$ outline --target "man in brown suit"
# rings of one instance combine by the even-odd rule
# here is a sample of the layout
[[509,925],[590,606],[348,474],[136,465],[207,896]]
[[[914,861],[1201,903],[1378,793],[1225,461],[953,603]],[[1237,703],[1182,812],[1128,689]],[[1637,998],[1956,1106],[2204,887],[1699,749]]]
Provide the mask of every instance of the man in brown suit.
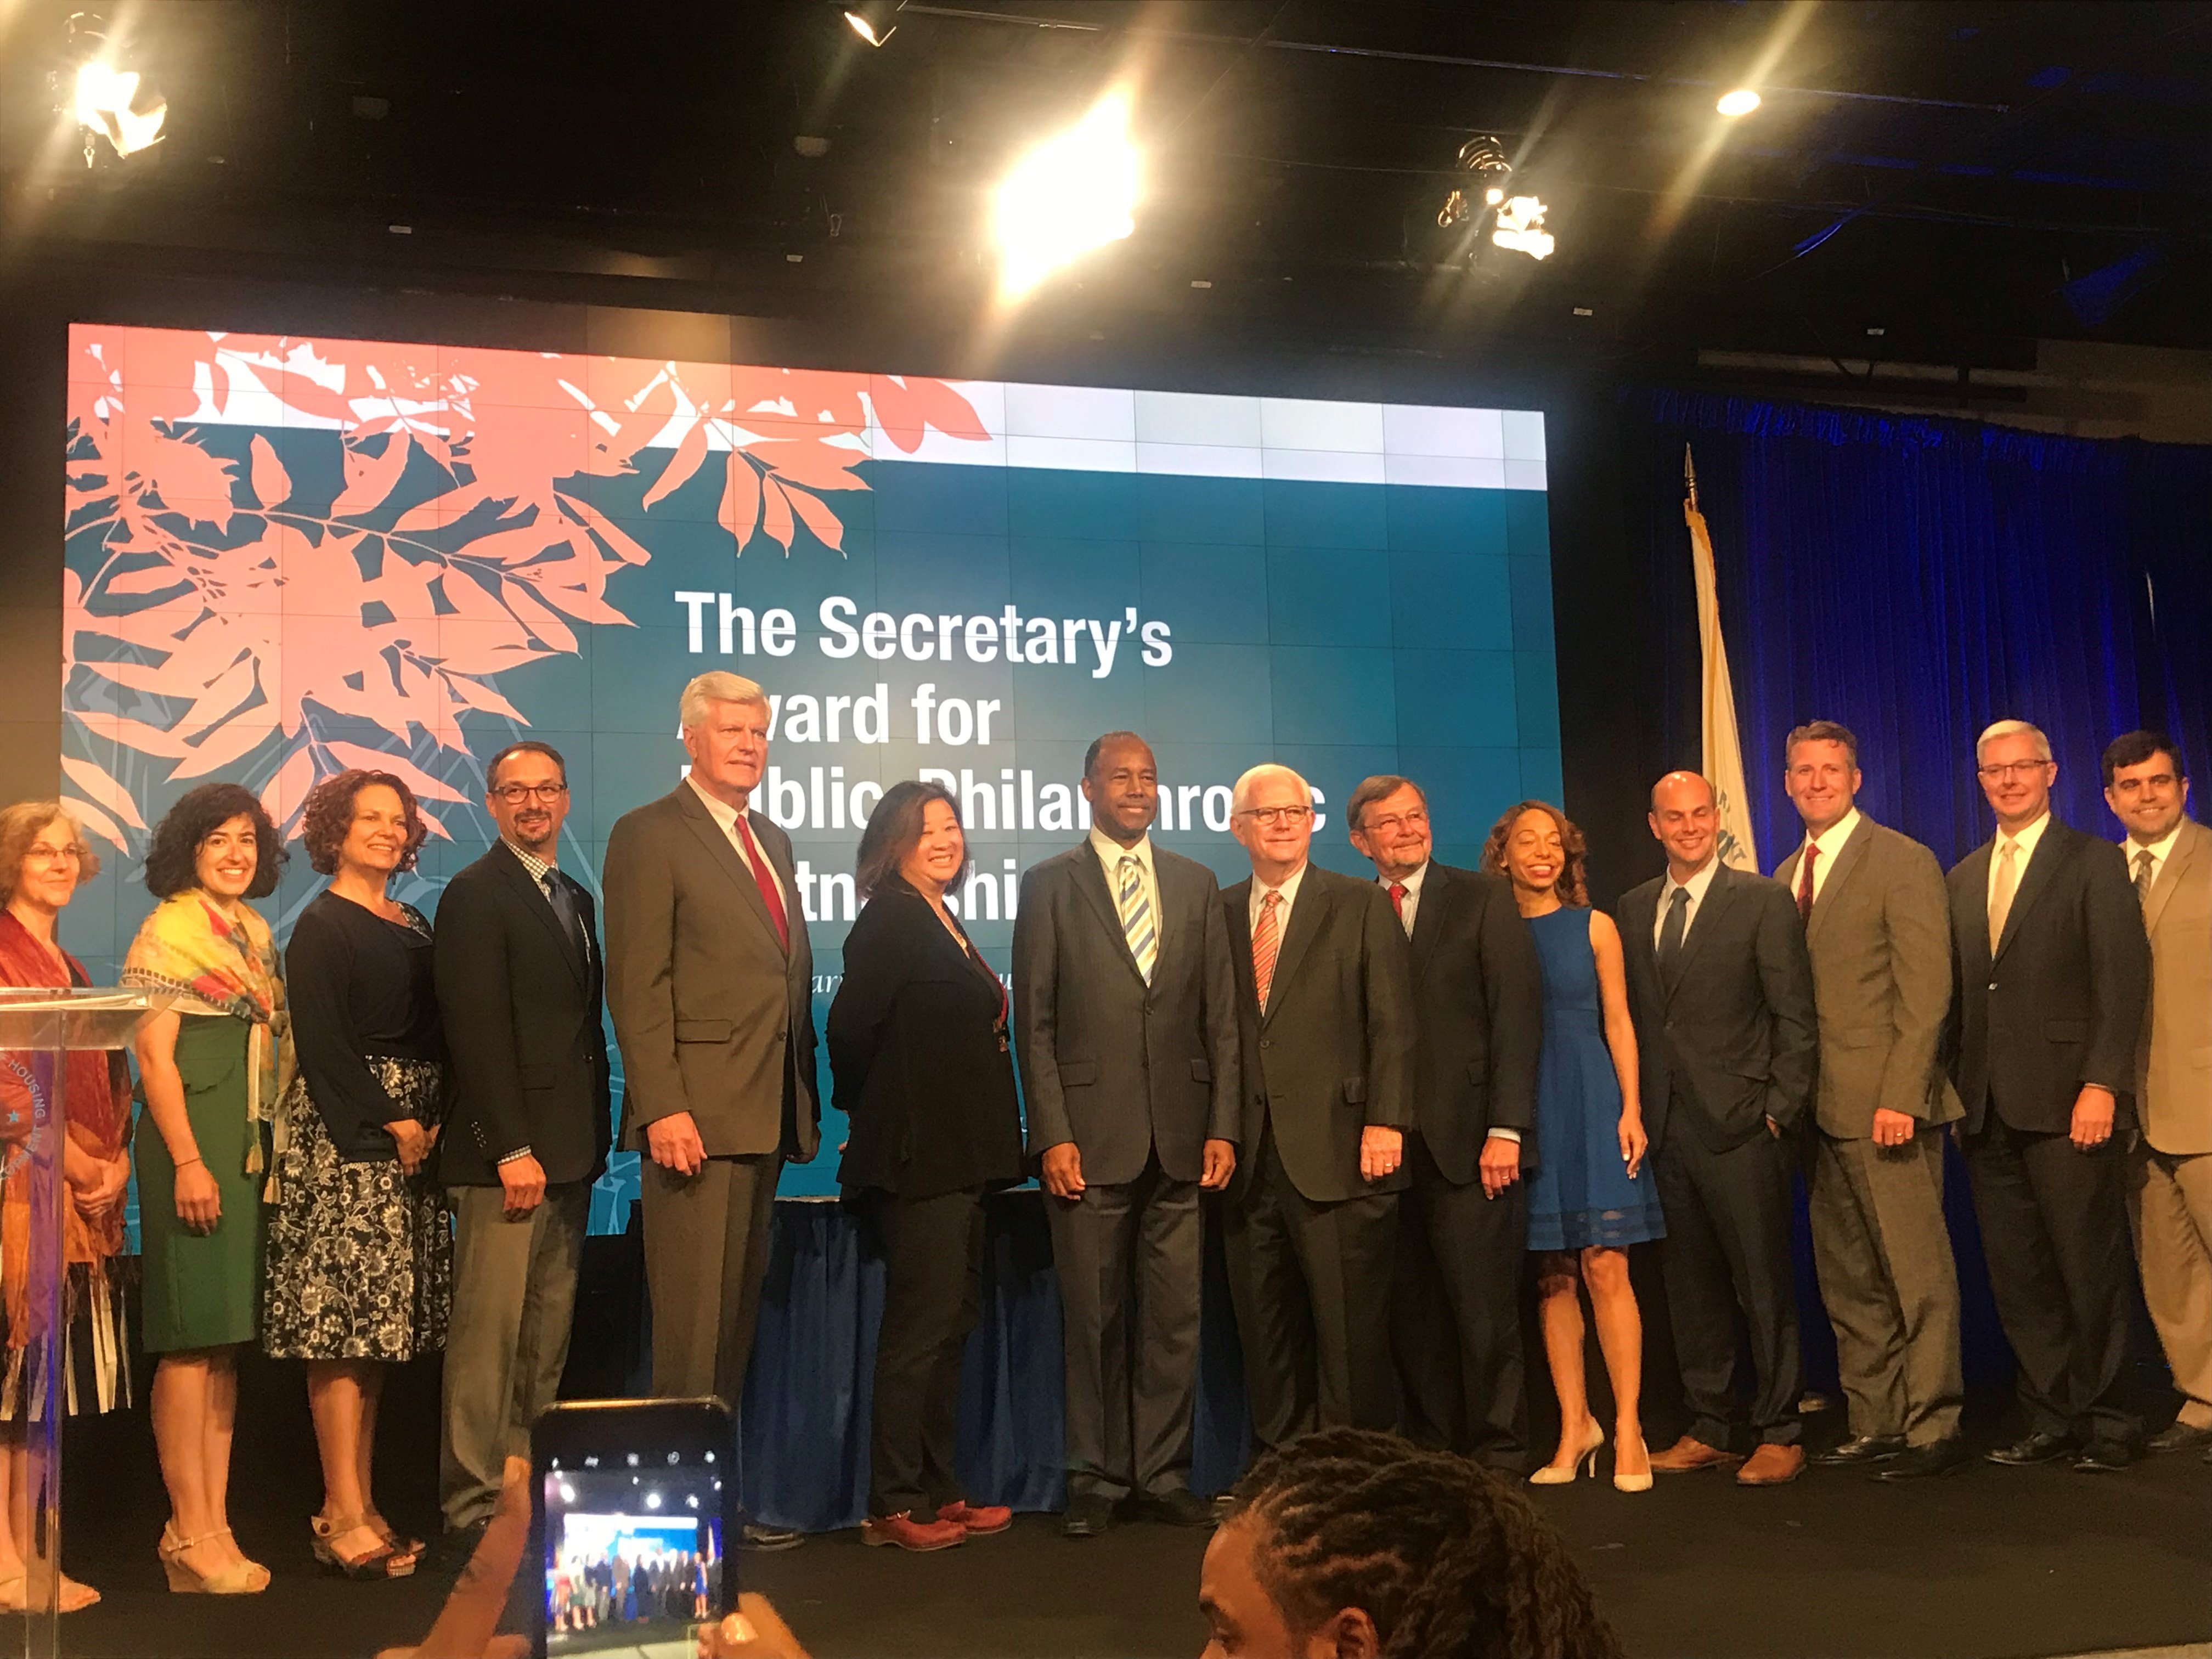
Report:
[[1952,992],[1951,950],[1942,871],[1929,849],[1866,817],[1854,804],[1862,781],[1856,738],[1845,726],[1823,720],[1792,730],[1785,749],[1785,787],[1805,825],[1806,839],[1776,872],[1805,917],[1820,1039],[1810,1215],[1817,1279],[1837,1339],[1850,1437],[1811,1461],[1830,1467],[1881,1468],[1877,1479],[1899,1480],[1950,1473],[1971,1462],[1958,1436],[1962,1391],[1959,1284],[1942,1208],[1944,1126],[1964,1114],[1936,1060]]
[[[623,815],[611,831],[605,867],[607,996],[624,1066],[623,1146],[640,1152],[646,1261],[653,1322],[653,1389],[662,1398],[717,1395],[734,1408],[742,1398],[767,1261],[773,1200],[784,1158],[806,1162],[818,1147],[811,954],[787,836],[748,804],[767,763],[769,708],[759,685],[731,673],[708,672],[686,685],[679,709],[690,775],[667,795]],[[743,1542],[753,1548],[788,1547],[799,1536],[747,1524]]]
[[2137,730],[2115,739],[2104,754],[2102,766],[2107,804],[2130,831],[2121,848],[2143,910],[2153,956],[2152,996],[2138,1052],[2136,1098],[2141,1133],[2131,1159],[2129,1205],[2145,1297],[2184,1403],[2174,1424],[2147,1443],[2154,1452],[2212,1445],[2212,832],[2185,816],[2190,785],[2177,747],[2161,733]]

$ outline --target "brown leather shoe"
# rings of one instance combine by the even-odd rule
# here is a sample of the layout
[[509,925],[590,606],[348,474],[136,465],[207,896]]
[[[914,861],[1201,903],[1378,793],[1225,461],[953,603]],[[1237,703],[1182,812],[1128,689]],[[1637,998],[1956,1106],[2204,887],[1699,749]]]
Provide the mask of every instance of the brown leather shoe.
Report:
[[1707,1444],[1685,1433],[1672,1447],[1650,1456],[1650,1464],[1654,1473],[1667,1474],[1682,1473],[1733,1464],[1742,1461],[1738,1455]]
[[1737,1485],[1747,1486],[1765,1486],[1789,1484],[1800,1476],[1806,1465],[1806,1455],[1801,1445],[1761,1443],[1735,1476]]

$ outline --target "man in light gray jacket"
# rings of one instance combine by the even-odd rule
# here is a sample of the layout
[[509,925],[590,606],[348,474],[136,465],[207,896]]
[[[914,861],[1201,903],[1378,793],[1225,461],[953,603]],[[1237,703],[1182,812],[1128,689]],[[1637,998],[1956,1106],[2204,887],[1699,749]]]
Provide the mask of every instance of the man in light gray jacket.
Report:
[[1958,1438],[1962,1389],[1958,1279],[1942,1208],[1945,1126],[1964,1114],[1937,1059],[1953,986],[1948,908],[1942,870],[1930,850],[1865,816],[1854,803],[1862,781],[1856,738],[1846,727],[1824,720],[1795,728],[1786,742],[1785,787],[1804,823],[1807,838],[1776,872],[1805,917],[1820,1033],[1810,1208],[1817,1279],[1835,1332],[1850,1435],[1811,1461],[1826,1466],[1869,1468],[1889,1482],[1952,1473],[1972,1461]]
[[1235,1167],[1240,1072],[1234,975],[1215,877],[1203,866],[1155,846],[1147,834],[1158,808],[1156,761],[1141,737],[1121,731],[1091,744],[1080,786],[1094,821],[1085,842],[1033,867],[1024,878],[1015,929],[1013,1002],[1031,1155],[1040,1164],[1062,1295],[1066,1375],[1066,1446],[1071,1497],[1063,1529],[1072,1538],[1101,1534],[1125,1499],[1141,1515],[1183,1525],[1211,1524],[1212,1508],[1188,1491],[1202,1274],[1200,1190],[1224,1188]]

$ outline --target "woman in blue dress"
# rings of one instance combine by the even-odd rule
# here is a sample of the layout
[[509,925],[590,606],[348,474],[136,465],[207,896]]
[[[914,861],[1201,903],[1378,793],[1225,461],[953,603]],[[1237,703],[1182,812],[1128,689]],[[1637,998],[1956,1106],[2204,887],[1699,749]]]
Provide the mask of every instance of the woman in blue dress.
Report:
[[1492,830],[1482,867],[1508,878],[1537,949],[1544,988],[1544,1025],[1534,1119],[1539,1159],[1528,1183],[1528,1249],[1537,1252],[1540,1323],[1561,1416],[1561,1442],[1551,1462],[1530,1477],[1534,1485],[1568,1484],[1587,1466],[1592,1475],[1606,1434],[1591,1413],[1585,1381],[1582,1287],[1586,1284],[1616,1411],[1613,1485],[1626,1492],[1649,1490],[1652,1476],[1640,1424],[1641,1319],[1629,1276],[1627,1247],[1665,1234],[1659,1199],[1644,1162],[1647,1142],[1639,1108],[1638,1050],[1626,992],[1621,942],[1612,918],[1589,908],[1583,872],[1585,843],[1580,831],[1556,808],[1531,800],[1510,809]]

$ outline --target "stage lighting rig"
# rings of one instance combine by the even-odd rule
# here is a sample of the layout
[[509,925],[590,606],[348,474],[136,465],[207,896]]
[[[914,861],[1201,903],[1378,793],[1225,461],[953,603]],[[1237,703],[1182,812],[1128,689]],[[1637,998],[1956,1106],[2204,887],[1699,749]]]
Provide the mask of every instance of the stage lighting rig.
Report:
[[858,36],[872,47],[881,47],[896,30],[896,14],[902,8],[896,0],[860,0],[860,3],[847,4],[842,9],[844,21]]
[[1724,93],[1716,103],[1717,112],[1733,120],[1751,114],[1761,106],[1761,95],[1755,90],[1743,87]]
[[1128,98],[1125,92],[1109,91],[1076,125],[1042,142],[1024,155],[994,191],[992,233],[1000,257],[1000,296],[1007,301],[1023,297],[1053,270],[1091,250],[1131,235],[1140,186],[1140,157],[1128,134]]
[[1451,190],[1436,216],[1438,228],[1449,230],[1472,222],[1479,236],[1485,215],[1490,219],[1490,240],[1494,246],[1542,260],[1554,250],[1555,240],[1544,227],[1547,209],[1539,197],[1527,193],[1515,194],[1510,187],[1514,168],[1495,137],[1477,137],[1461,146],[1456,167],[1472,176],[1468,185]]
[[160,141],[167,113],[164,99],[144,89],[139,72],[118,67],[114,46],[100,15],[81,12],[70,17],[64,68],[54,76],[58,101],[82,131],[86,167],[96,164],[98,142],[104,137],[118,158],[125,158]]

